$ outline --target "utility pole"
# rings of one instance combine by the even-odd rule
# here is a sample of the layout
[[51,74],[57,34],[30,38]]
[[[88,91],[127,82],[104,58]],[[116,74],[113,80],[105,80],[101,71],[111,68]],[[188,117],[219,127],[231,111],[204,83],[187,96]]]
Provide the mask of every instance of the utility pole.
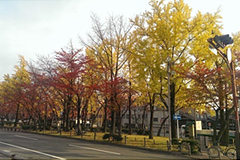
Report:
[[170,71],[171,57],[167,57],[167,66],[168,82],[168,116],[169,116],[168,118],[169,122],[168,120],[169,130],[169,143],[168,150],[171,150],[172,142],[172,138],[171,123],[171,118],[172,120],[171,113],[171,101],[170,86],[170,75],[171,75]]

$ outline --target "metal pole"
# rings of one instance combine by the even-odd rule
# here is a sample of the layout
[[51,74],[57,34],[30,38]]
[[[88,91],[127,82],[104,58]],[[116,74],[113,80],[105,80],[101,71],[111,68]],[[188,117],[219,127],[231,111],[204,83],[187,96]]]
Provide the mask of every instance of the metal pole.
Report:
[[196,113],[197,114],[196,112],[196,108],[194,108],[194,138],[197,138],[196,125],[196,117],[197,119],[196,115],[197,117]]
[[[179,139],[179,120],[177,118],[177,139]],[[179,115],[179,111],[177,111],[177,115]]]
[[232,88],[233,92],[232,90],[233,98],[234,111],[235,115],[235,142],[237,154],[237,159],[240,159],[240,149],[239,134],[239,117],[238,110],[237,97],[236,93],[237,93],[236,89],[235,76],[234,64],[232,61],[230,64],[231,70],[231,74]]
[[237,159],[240,159],[240,150],[239,133],[239,118],[237,96],[237,92],[235,80],[235,72],[234,63],[233,61],[229,62],[226,54],[225,54],[213,43],[213,39],[211,38],[209,38],[208,41],[218,52],[218,53],[223,59],[226,63],[230,71],[231,75],[232,90],[233,98],[233,103],[235,118],[235,142],[237,157]]
[[168,116],[169,131],[169,148],[171,151],[172,139],[171,124],[171,108],[170,110],[171,106],[170,108],[171,103],[170,96],[171,96],[170,93],[170,61],[168,61],[167,69],[168,77],[168,114],[169,118]]

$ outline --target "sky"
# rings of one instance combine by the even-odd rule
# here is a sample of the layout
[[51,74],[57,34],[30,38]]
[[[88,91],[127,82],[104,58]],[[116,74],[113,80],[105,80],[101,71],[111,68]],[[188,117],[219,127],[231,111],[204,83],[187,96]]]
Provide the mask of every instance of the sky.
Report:
[[[135,17],[135,15],[140,14],[147,10],[150,11],[149,0],[0,0],[0,81],[2,81],[5,74],[14,74],[14,66],[19,64],[19,55],[22,55],[28,61],[35,61],[38,55],[50,55],[59,50],[66,47],[71,40],[75,47],[81,47],[79,40],[79,37],[85,38],[87,33],[91,33],[91,28],[92,22],[90,17],[92,13],[97,14],[103,22],[110,15],[123,15],[126,19]],[[197,11],[213,13],[220,9],[224,28],[222,32],[224,34],[230,34],[240,31],[240,23],[237,16],[240,15],[240,0],[184,0],[192,9],[193,16]],[[172,0],[164,0],[168,2]]]

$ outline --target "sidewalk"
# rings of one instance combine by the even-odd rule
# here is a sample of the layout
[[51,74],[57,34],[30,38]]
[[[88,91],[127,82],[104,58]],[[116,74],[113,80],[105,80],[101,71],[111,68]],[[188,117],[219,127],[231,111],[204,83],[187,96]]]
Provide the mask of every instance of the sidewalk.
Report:
[[207,151],[203,151],[203,152],[196,154],[191,155],[192,158],[195,159],[209,159],[209,157],[207,153]]
[[[190,155],[192,156],[188,156],[188,157],[192,157],[194,159],[209,159],[209,154],[208,156],[207,151],[202,151],[201,153]],[[225,159],[230,159],[228,157],[223,155],[224,154],[220,154],[220,158],[210,158],[213,159],[222,159],[220,160]]]

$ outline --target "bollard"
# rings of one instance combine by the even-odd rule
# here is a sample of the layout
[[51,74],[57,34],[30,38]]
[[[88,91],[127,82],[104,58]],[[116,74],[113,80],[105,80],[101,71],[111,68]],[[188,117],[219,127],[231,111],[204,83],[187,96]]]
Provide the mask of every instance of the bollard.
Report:
[[167,142],[167,149],[169,152],[168,142],[167,140],[166,144]]
[[124,144],[127,144],[127,139],[126,141],[127,138],[125,134],[124,139]]
[[146,138],[144,136],[144,147],[146,147]]
[[167,150],[170,151],[171,151],[171,146],[168,140],[167,143]]
[[94,140],[96,140],[96,129],[94,132]]

